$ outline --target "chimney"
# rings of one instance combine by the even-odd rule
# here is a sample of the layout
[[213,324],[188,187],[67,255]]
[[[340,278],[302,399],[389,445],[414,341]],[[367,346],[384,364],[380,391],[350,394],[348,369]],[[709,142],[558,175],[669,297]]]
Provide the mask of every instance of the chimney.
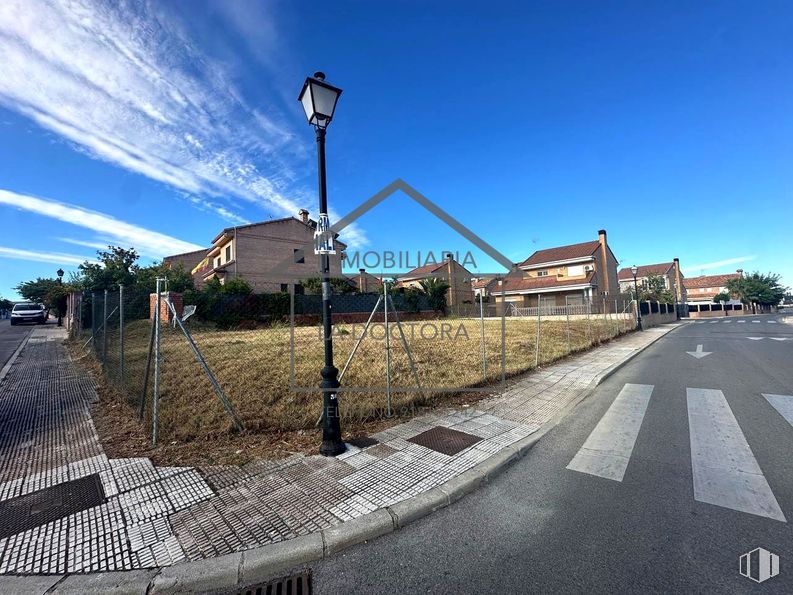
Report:
[[680,269],[679,258],[673,258],[674,266],[675,281],[676,291],[676,297],[678,302],[681,303],[683,302],[682,295],[682,289],[683,289],[681,276]]
[[368,289],[366,281],[367,281],[365,274],[365,268],[359,268],[359,279],[358,281],[359,293],[367,293]]
[[453,255],[450,251],[447,255],[447,260],[448,280],[449,288],[447,291],[449,306],[456,305],[456,291],[454,271],[454,262]]
[[610,294],[610,283],[608,261],[608,255],[607,234],[606,230],[602,229],[598,231],[598,233],[603,266],[603,270],[599,272],[599,277],[602,277],[602,285],[604,289],[604,294]]
[[305,209],[301,209],[297,212],[303,224],[308,224],[309,220],[309,211]]
[[737,271],[736,271],[740,277],[743,277],[743,269],[737,269]]

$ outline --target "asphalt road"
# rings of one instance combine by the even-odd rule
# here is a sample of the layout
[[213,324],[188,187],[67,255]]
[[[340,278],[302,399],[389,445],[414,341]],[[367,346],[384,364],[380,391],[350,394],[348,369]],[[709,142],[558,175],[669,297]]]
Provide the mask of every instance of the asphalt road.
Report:
[[27,335],[36,325],[17,325],[12,327],[9,320],[0,320],[0,370],[4,366]]
[[[509,593],[652,592],[793,593],[793,426],[762,394],[793,395],[793,326],[782,324],[775,315],[692,322],[665,336],[602,384],[524,457],[491,483],[453,505],[386,537],[356,547],[313,565],[315,593]],[[780,556],[780,574],[760,584],[739,575],[739,556],[760,546]],[[588,447],[600,447],[603,460],[577,457],[586,441]],[[575,459],[589,473],[566,468]],[[711,478],[701,483],[695,500],[695,477]],[[708,356],[694,357],[699,344]],[[621,390],[625,399],[610,409]]]

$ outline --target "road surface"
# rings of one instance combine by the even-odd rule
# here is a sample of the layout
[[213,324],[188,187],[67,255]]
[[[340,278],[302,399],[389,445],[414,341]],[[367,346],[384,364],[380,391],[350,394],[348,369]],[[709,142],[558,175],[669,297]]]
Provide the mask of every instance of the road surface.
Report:
[[[401,530],[313,565],[315,593],[402,593],[651,592],[793,593],[793,327],[782,323],[778,315],[691,321],[654,344],[607,380],[526,455],[488,485],[455,504]],[[779,556],[781,572],[760,585],[739,574],[739,556],[760,546]]]
[[0,320],[0,370],[4,366],[27,335],[37,325],[17,325],[12,327],[9,319]]

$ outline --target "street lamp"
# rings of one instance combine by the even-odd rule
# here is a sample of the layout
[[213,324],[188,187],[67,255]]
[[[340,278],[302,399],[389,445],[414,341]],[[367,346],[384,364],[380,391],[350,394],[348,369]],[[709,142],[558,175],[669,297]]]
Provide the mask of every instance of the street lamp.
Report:
[[315,128],[318,156],[319,215],[315,236],[315,252],[319,257],[322,286],[324,361],[324,366],[320,372],[322,379],[320,386],[323,392],[323,436],[320,452],[323,456],[335,456],[343,453],[346,449],[341,437],[337,389],[340,385],[337,379],[339,371],[333,364],[331,301],[331,290],[329,270],[329,255],[335,253],[328,217],[325,156],[325,140],[326,128],[332,119],[341,90],[325,82],[325,74],[317,71],[312,77],[307,77],[298,98],[303,107],[309,124]]
[[640,305],[638,287],[637,277],[638,267],[634,264],[630,269],[633,276],[635,292],[636,303],[637,311],[637,328],[639,331],[643,331]]
[[[58,319],[57,326],[60,327],[62,326],[62,314],[60,305],[61,303],[61,297],[59,294],[57,307],[58,309]],[[58,277],[58,281],[59,285],[62,285],[62,279],[64,274],[63,270],[59,268],[56,272]]]

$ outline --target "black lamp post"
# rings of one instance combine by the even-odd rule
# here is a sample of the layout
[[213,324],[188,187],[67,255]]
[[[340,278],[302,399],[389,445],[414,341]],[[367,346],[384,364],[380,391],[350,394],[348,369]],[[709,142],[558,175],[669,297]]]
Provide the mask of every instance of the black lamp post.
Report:
[[632,273],[634,282],[636,303],[637,309],[637,328],[639,331],[643,331],[639,295],[637,277],[638,267],[635,265],[630,268]]
[[[57,305],[58,309],[58,319],[57,326],[60,327],[62,326],[62,314],[60,305],[61,303],[61,296],[59,296]],[[58,281],[59,285],[62,285],[62,278],[64,274],[63,270],[59,268],[56,273],[58,277]]]
[[323,392],[323,438],[319,453],[325,456],[335,456],[344,452],[346,448],[341,437],[337,389],[340,385],[337,379],[339,371],[333,364],[331,301],[331,289],[329,271],[329,255],[335,254],[333,234],[331,233],[327,211],[327,196],[325,162],[325,142],[326,128],[332,119],[341,90],[325,82],[325,74],[317,71],[312,77],[307,77],[298,99],[302,104],[309,124],[315,127],[318,155],[319,217],[315,234],[315,252],[319,257],[322,286],[324,359],[324,366],[321,371],[322,380],[319,385]]

